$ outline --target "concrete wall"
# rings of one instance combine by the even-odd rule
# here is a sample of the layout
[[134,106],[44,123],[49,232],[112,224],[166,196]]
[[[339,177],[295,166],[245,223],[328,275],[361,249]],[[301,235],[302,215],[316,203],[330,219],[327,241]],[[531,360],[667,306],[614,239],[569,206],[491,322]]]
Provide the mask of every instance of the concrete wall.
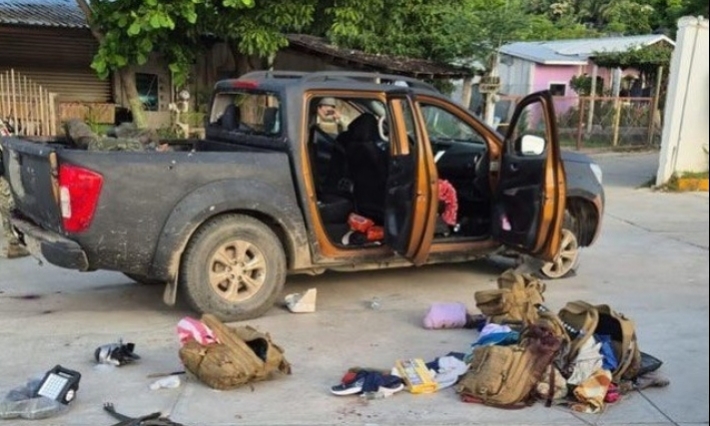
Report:
[[708,20],[703,18],[685,17],[678,20],[678,31],[675,48],[671,61],[669,85],[667,95],[661,149],[657,179],[657,184],[663,184],[676,173],[691,172],[702,172],[708,170],[708,150],[709,128],[708,124],[709,106],[709,84],[710,74],[708,56]]

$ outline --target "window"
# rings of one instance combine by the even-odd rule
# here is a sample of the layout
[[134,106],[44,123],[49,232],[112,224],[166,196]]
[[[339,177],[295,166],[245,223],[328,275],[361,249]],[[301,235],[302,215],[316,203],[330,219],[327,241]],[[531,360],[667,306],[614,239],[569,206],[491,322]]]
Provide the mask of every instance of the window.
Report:
[[140,73],[135,74],[136,87],[141,101],[146,111],[159,111],[159,92],[158,75],[154,74]]
[[549,91],[551,92],[552,96],[565,96],[566,94],[566,84],[560,83],[551,83],[549,86]]
[[210,125],[220,127],[225,130],[252,134],[279,135],[281,131],[281,122],[279,101],[275,94],[269,93],[232,92],[218,94],[214,100],[210,118]]
[[435,105],[423,104],[420,107],[425,120],[427,133],[431,142],[444,141],[470,142],[483,144],[486,142],[479,133],[469,125],[454,114]]

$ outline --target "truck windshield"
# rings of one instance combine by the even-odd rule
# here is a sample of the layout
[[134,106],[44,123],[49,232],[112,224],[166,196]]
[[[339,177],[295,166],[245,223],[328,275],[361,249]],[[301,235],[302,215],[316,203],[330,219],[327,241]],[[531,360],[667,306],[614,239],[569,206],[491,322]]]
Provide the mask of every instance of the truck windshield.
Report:
[[260,134],[273,136],[280,135],[281,129],[280,103],[276,94],[265,92],[245,92],[236,91],[225,93],[221,93],[215,96],[210,117],[210,126],[220,127],[225,130],[253,134]]

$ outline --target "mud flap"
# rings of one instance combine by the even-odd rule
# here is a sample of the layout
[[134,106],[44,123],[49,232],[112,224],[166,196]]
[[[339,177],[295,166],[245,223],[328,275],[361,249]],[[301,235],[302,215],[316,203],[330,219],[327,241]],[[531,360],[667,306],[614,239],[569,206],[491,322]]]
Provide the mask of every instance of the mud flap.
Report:
[[177,274],[172,282],[168,282],[165,287],[163,297],[163,302],[169,306],[173,306],[176,304],[177,292],[177,285],[178,279]]

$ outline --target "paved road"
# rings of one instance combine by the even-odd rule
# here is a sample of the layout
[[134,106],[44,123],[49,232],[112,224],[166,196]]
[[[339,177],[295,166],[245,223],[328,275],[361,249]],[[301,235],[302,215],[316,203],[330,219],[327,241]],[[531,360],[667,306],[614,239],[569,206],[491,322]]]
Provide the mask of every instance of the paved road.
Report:
[[[228,392],[215,392],[192,380],[177,389],[151,391],[145,374],[180,369],[174,325],[187,312],[164,307],[160,301],[161,288],[134,285],[120,274],[99,272],[83,274],[40,265],[32,259],[0,262],[0,391],[5,391],[59,363],[83,372],[79,396],[70,411],[55,419],[31,422],[36,425],[109,425],[115,422],[100,410],[103,402],[112,401],[120,411],[136,415],[161,410],[187,425],[329,425],[333,424],[482,425],[699,425],[709,422],[708,407],[708,301],[708,194],[664,194],[636,188],[655,175],[657,154],[609,155],[596,156],[605,171],[608,207],[600,241],[584,252],[578,276],[548,283],[547,305],[559,309],[567,300],[580,299],[609,304],[636,320],[641,348],[665,361],[662,371],[672,382],[669,388],[634,393],[597,415],[581,415],[539,404],[522,410],[504,410],[462,403],[451,388],[432,395],[397,394],[391,398],[367,403],[355,397],[332,397],[327,390],[349,366],[390,367],[396,358],[419,357],[430,359],[451,351],[465,351],[477,334],[467,330],[425,331],[420,324],[428,305],[435,301],[463,301],[474,311],[473,292],[492,287],[501,267],[485,262],[363,273],[330,273],[317,277],[294,277],[288,280],[287,293],[318,287],[318,313],[294,315],[278,307],[249,324],[271,333],[275,341],[284,347],[295,374]],[[141,363],[120,368],[96,368],[91,359],[95,347],[120,338],[135,342]],[[381,298],[381,310],[373,311],[367,305],[373,296]]]

